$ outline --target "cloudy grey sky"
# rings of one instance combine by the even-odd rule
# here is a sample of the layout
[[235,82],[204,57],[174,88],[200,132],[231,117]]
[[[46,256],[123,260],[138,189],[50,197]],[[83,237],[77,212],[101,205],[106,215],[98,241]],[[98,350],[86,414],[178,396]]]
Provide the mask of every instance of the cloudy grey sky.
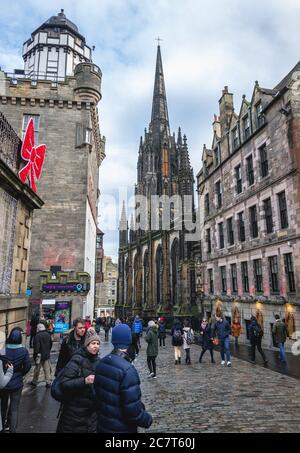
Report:
[[[39,25],[64,7],[66,16],[77,25],[90,46],[96,45],[93,60],[103,71],[102,100],[99,107],[101,132],[107,137],[106,158],[101,168],[101,193],[117,196],[120,186],[127,187],[129,195],[136,180],[136,168],[139,140],[150,120],[157,44],[155,37],[160,36],[163,40],[161,44],[171,129],[175,131],[180,125],[188,138],[191,160],[196,176],[201,166],[201,156],[203,144],[211,145],[212,138],[211,125],[214,113],[218,113],[218,102],[222,89],[226,84],[235,96],[235,109],[239,111],[243,93],[250,99],[256,79],[262,87],[273,88],[300,59],[299,41],[300,0],[254,0],[247,2],[240,0],[126,0],[55,0],[43,3],[39,0],[0,0],[0,66],[6,70],[23,67],[22,56],[22,44]],[[103,229],[105,233],[105,253],[117,259],[118,233]],[[114,210],[110,207],[103,210],[102,222]]]

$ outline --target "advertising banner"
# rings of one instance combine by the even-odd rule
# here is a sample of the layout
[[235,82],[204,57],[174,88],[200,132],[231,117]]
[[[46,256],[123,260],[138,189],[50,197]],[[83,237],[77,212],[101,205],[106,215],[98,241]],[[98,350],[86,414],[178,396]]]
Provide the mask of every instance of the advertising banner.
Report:
[[70,329],[71,317],[71,302],[69,301],[60,301],[55,303],[55,311],[54,332],[57,333],[62,333],[67,331]]

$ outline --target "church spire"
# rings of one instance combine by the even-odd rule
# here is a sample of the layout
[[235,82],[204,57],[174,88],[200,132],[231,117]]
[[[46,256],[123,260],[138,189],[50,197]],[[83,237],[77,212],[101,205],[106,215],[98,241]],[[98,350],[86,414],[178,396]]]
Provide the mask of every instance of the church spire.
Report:
[[165,86],[163,70],[160,46],[158,44],[157,53],[155,79],[153,96],[152,111],[151,121],[150,126],[150,130],[153,135],[160,135],[161,132],[166,132],[167,137],[170,135],[167,102]]

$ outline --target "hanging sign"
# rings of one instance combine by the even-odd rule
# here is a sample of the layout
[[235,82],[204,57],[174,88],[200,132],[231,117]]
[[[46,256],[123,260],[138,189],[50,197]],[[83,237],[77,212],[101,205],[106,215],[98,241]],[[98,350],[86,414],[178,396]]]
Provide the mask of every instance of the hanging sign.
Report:
[[19,177],[24,184],[29,176],[30,188],[36,193],[36,188],[35,179],[40,179],[43,167],[46,149],[46,145],[43,144],[36,147],[34,145],[34,127],[33,118],[30,118],[27,126],[26,131],[23,142],[21,151],[21,155],[24,160],[28,162],[23,169],[19,173]]

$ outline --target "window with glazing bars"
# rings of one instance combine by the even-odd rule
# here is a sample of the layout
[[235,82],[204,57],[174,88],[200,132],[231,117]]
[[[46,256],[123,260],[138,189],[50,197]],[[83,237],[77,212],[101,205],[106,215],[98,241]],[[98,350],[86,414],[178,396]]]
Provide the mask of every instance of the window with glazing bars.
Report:
[[223,226],[223,222],[222,222],[218,224],[219,234],[219,248],[222,249],[224,248],[224,235]]
[[247,140],[250,136],[250,120],[249,115],[248,115],[243,118],[243,125],[244,135],[244,139]]
[[209,288],[209,293],[212,294],[214,293],[214,288],[213,273],[213,269],[209,269],[208,272]]
[[207,238],[207,253],[211,253],[211,230],[210,228],[206,230]]
[[22,141],[24,138],[27,126],[30,120],[30,118],[33,118],[34,128],[34,135],[35,145],[36,147],[39,143],[39,131],[40,119],[40,115],[25,114],[23,115],[22,132]]
[[294,292],[296,291],[294,274],[293,261],[292,254],[290,253],[284,255],[285,265],[285,270],[287,278],[288,288],[288,292]]
[[237,282],[237,265],[235,264],[231,264],[231,271],[232,287],[232,291],[233,293],[237,293],[238,289]]
[[271,292],[279,292],[278,279],[278,261],[277,256],[273,256],[268,258],[269,262],[270,283],[270,288]]
[[263,107],[262,102],[259,102],[256,106],[256,120],[257,126],[258,128],[262,126],[264,124],[265,120],[264,116],[262,112]]
[[258,237],[258,229],[257,214],[257,210],[256,206],[253,206],[249,208],[250,227],[250,230],[252,238],[254,238]]
[[239,145],[238,129],[237,127],[233,129],[232,134],[232,141],[233,149],[236,149]]
[[227,281],[226,272],[226,268],[227,267],[223,266],[221,268],[220,266],[221,279],[222,293],[227,293]]
[[239,240],[242,242],[246,241],[245,240],[245,229],[244,216],[244,212],[240,212],[242,213],[238,213],[238,222]]
[[246,160],[247,164],[247,177],[249,186],[253,185],[254,183],[254,175],[253,162],[253,158],[251,154]]
[[234,236],[233,223],[233,219],[232,217],[228,219],[227,220],[227,237],[229,245],[233,245],[234,243]]
[[272,213],[271,198],[269,198],[263,201],[264,207],[265,218],[266,224],[266,230],[268,234],[269,234],[273,232],[273,220]]
[[288,220],[287,207],[285,191],[284,191],[278,194],[279,207],[280,213],[281,228],[284,229],[284,228],[288,228]]
[[215,191],[217,198],[217,208],[221,208],[222,206],[222,200],[221,185],[221,181],[218,181],[215,185]]
[[250,292],[249,291],[249,285],[248,270],[248,266],[247,262],[242,262],[241,265],[242,277],[243,287],[243,291],[246,293]]
[[208,216],[210,212],[209,196],[208,192],[206,195],[205,193],[205,216]]
[[259,148],[260,158],[261,175],[262,177],[266,177],[268,175],[269,171],[268,165],[267,150],[267,146],[264,144],[263,146]]
[[235,171],[236,187],[236,191],[238,194],[242,192],[242,182],[241,169],[241,165],[239,164],[236,168],[235,166]]
[[254,268],[254,272],[255,288],[256,292],[261,292],[263,291],[263,287],[262,285],[263,281],[262,276],[262,264],[261,259],[256,259],[258,260],[254,260],[253,264]]

